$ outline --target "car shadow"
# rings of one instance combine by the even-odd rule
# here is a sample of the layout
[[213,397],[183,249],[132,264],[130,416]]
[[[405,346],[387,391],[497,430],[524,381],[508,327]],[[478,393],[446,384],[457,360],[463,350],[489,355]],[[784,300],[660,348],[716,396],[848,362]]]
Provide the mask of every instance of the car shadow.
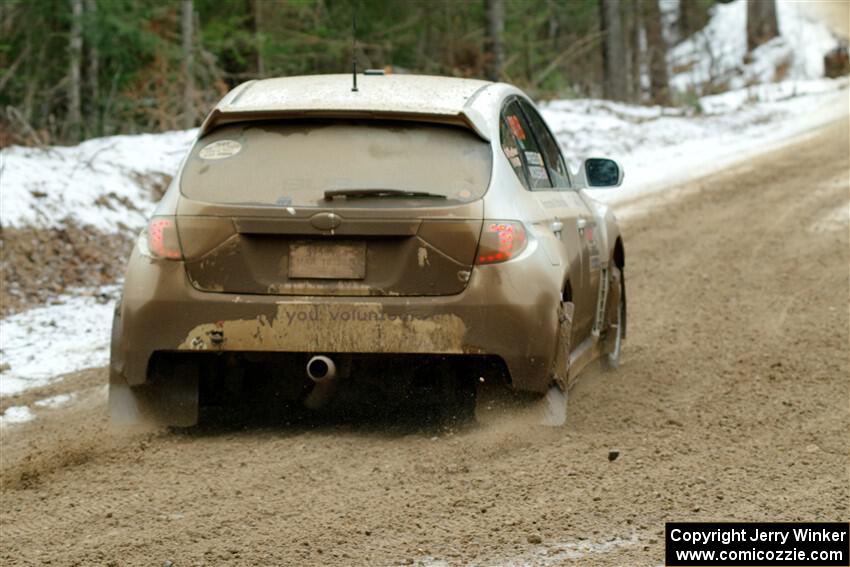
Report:
[[198,423],[191,427],[172,427],[168,430],[176,435],[192,437],[214,437],[242,432],[271,433],[277,436],[294,436],[312,432],[350,433],[399,437],[413,435],[429,437],[472,430],[478,427],[472,408],[454,405],[422,404],[411,398],[388,403],[384,400],[374,403],[357,400],[338,400],[319,410],[311,410],[297,404],[277,404],[269,402],[258,404],[231,404],[225,407],[213,407],[201,408]]

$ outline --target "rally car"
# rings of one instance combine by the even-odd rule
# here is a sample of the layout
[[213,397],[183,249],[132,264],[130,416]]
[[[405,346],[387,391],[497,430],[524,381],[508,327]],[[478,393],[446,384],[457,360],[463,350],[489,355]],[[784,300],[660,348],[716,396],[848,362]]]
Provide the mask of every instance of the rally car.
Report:
[[372,398],[400,390],[435,409],[481,407],[494,389],[541,401],[551,422],[564,422],[567,389],[581,369],[598,358],[606,368],[617,367],[627,326],[623,240],[611,208],[592,199],[593,188],[619,186],[624,175],[613,159],[587,158],[574,173],[568,167],[558,143],[528,95],[508,84],[466,79],[405,75],[361,75],[353,89],[351,75],[322,75],[248,81],[229,92],[207,116],[192,147],[133,250],[114,319],[110,371],[110,408],[114,419],[134,420],[147,415],[164,424],[187,426],[197,422],[200,408],[223,404],[234,398],[321,408],[346,388]]

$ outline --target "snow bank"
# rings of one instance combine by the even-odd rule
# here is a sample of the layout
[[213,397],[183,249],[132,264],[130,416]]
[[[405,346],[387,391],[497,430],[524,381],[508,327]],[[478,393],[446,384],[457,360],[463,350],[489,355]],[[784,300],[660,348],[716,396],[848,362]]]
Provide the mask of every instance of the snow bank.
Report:
[[147,181],[168,179],[173,176],[196,135],[196,129],[168,133],[109,137],[93,139],[72,147],[31,148],[15,146],[0,150],[0,223],[4,227],[32,226],[42,228],[59,227],[68,219],[95,227],[109,233],[121,231],[138,232],[156,205]]
[[35,417],[29,407],[25,406],[10,406],[0,416],[0,427],[10,425],[24,423],[30,421]]
[[542,107],[544,117],[559,140],[570,165],[574,170],[585,157],[611,157],[622,162],[626,173],[623,187],[611,190],[593,190],[594,197],[608,203],[624,203],[666,188],[673,184],[717,170],[837,118],[843,110],[846,121],[848,78],[765,85],[752,89],[742,89],[699,99],[699,105],[708,111],[700,114],[675,108],[643,107],[591,99],[554,101]]
[[745,87],[749,85],[787,80],[803,80],[818,79],[824,76],[823,56],[838,44],[838,40],[824,23],[811,18],[801,10],[801,1],[777,0],[777,17],[781,35],[748,54],[746,38],[746,0],[737,0],[727,4],[716,4],[712,9],[712,15],[706,27],[670,50],[667,58],[671,69],[671,87],[680,92],[694,92],[698,94]]
[[15,394],[26,389],[45,385],[58,376],[87,368],[105,366],[108,362],[111,324],[114,305],[120,286],[114,285],[92,290],[79,290],[75,293],[61,296],[50,305],[33,309],[5,318],[0,323],[0,359],[4,365],[0,378],[0,396]]
[[36,401],[30,406],[21,405],[8,407],[0,416],[0,428],[5,426],[25,423],[33,420],[37,417],[33,410],[34,407],[36,412],[47,409],[54,409],[61,408],[77,398],[77,394],[61,394],[41,399]]

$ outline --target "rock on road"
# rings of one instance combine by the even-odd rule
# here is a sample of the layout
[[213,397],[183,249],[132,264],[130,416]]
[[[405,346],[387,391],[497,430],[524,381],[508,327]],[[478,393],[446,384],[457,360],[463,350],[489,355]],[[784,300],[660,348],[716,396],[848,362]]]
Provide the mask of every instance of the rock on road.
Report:
[[[542,429],[508,421],[486,429],[469,425],[455,429],[391,423],[321,423],[252,428],[225,427],[189,433],[110,431],[105,418],[104,369],[84,371],[32,396],[78,388],[78,402],[2,432],[0,562],[4,565],[222,565],[575,564],[590,565],[661,565],[664,520],[843,520],[849,517],[850,369],[850,247],[848,226],[850,151],[846,118],[784,148],[686,185],[677,199],[664,199],[624,223],[630,321],[623,365],[614,375],[589,370],[571,392],[568,425],[562,429]],[[28,403],[25,395],[9,402]]]

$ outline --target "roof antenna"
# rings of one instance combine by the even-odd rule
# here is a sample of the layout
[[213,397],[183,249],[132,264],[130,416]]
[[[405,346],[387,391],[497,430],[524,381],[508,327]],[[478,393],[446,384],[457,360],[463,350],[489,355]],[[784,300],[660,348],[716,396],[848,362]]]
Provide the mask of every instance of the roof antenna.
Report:
[[351,91],[354,92],[358,92],[357,81],[357,68],[356,45],[356,2],[352,14],[352,73],[353,85]]

